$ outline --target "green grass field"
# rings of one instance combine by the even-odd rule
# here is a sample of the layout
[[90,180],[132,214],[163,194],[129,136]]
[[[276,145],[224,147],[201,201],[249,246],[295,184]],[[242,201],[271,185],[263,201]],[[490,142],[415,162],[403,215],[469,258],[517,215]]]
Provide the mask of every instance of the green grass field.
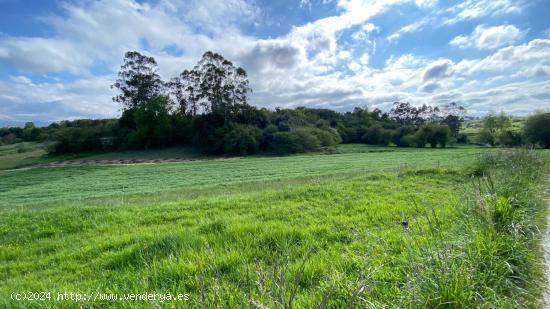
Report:
[[161,164],[144,164],[116,166],[91,166],[56,168],[43,168],[0,172],[0,206],[15,206],[27,204],[54,204],[72,202],[87,202],[91,199],[113,197],[115,203],[138,194],[140,198],[161,198],[166,193],[187,194],[206,189],[204,194],[208,194],[208,189],[239,185],[249,183],[255,186],[270,186],[271,181],[282,181],[304,177],[308,178],[344,174],[355,174],[394,171],[401,169],[421,169],[458,166],[474,159],[479,150],[474,148],[439,150],[435,149],[408,150],[385,148],[383,152],[377,147],[363,147],[364,152],[355,152],[358,146],[351,146],[340,149],[345,153],[329,155],[318,154],[281,157],[259,157],[231,158],[220,160],[204,160],[185,163]]
[[[537,304],[536,293],[515,299],[503,297],[504,292],[492,289],[489,283],[492,277],[469,272],[470,263],[502,266],[499,259],[487,260],[493,242],[477,236],[475,223],[462,224],[471,191],[465,168],[473,164],[484,150],[473,148],[438,149],[402,149],[345,145],[335,154],[315,154],[280,157],[253,157],[160,164],[42,168],[0,172],[0,307],[112,306],[148,308],[155,304],[172,307],[322,307],[428,307],[473,304],[489,307],[514,307],[521,301]],[[35,301],[19,302],[10,299],[10,292],[50,291],[54,299],[58,292],[99,293],[188,293],[190,299],[184,303],[89,300],[80,302]],[[440,274],[433,280],[422,280],[435,273]],[[409,222],[408,229],[397,223],[404,220]]]
[[41,162],[46,155],[46,144],[42,144],[27,142],[23,142],[25,143],[20,143],[9,145],[0,146],[0,170],[12,169],[17,167],[24,166],[33,165]]

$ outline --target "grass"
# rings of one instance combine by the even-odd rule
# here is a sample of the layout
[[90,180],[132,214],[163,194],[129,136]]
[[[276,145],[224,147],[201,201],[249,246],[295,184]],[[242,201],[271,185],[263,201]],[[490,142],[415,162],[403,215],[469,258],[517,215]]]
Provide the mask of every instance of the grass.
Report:
[[28,142],[20,143],[9,145],[0,146],[0,170],[12,169],[18,167],[36,164],[41,162],[42,158],[47,154],[45,148],[47,144],[43,144]]
[[510,157],[479,155],[483,150],[473,148],[402,150],[347,146],[332,155],[324,154],[200,161],[174,164],[88,167],[43,168],[1,173],[0,185],[0,306],[13,308],[75,306],[151,307],[156,304],[180,307],[181,303],[137,302],[19,302],[10,300],[9,293],[16,291],[41,291],[86,293],[189,293],[190,300],[183,304],[192,307],[334,307],[538,307],[542,287],[538,228],[543,228],[544,211],[538,199],[539,162],[537,158]]
[[93,154],[83,157],[83,159],[90,160],[123,160],[142,159],[146,160],[163,159],[186,159],[197,158],[201,155],[197,151],[190,147],[170,147],[170,148],[146,150],[134,150],[114,152],[110,152],[98,154]]
[[172,147],[163,149],[143,150],[134,150],[99,153],[87,153],[73,154],[53,155],[47,153],[47,149],[51,144],[51,142],[38,143],[32,142],[22,142],[22,143],[0,146],[0,171],[5,170],[15,169],[55,162],[61,162],[69,160],[151,160],[174,159],[182,160],[187,159],[195,159],[200,158],[200,154],[191,147]]
[[[308,250],[314,250],[306,264],[295,303],[307,307],[320,303],[326,288],[342,283],[330,304],[345,304],[353,292],[368,280],[365,276],[376,269],[381,268],[374,276],[375,283],[367,295],[383,303],[397,303],[402,295],[396,294],[396,287],[405,279],[406,245],[413,238],[429,246],[438,240],[425,235],[426,216],[433,209],[443,218],[450,220],[453,216],[453,174],[438,177],[381,175],[356,176],[346,180],[324,181],[312,180],[290,188],[227,195],[223,193],[174,202],[105,206],[75,206],[2,210],[2,266],[0,270],[3,280],[0,292],[6,296],[9,291],[30,290],[132,292],[148,291],[189,292],[195,305],[219,303],[221,307],[245,304],[251,299],[269,305],[272,301],[268,291],[276,288],[279,276],[272,273],[282,271],[283,282],[291,281]],[[396,222],[409,219],[411,228],[406,230]],[[423,203],[419,210],[410,202],[414,197]],[[259,280],[265,281],[261,287],[254,283]],[[287,295],[289,291],[283,290],[278,295]],[[216,289],[218,294],[213,296],[212,289]]]
[[212,187],[240,185],[247,183],[269,182],[307,177],[338,175],[342,174],[393,171],[400,169],[448,167],[466,163],[474,159],[479,150],[472,149],[449,149],[441,151],[437,149],[414,150],[391,152],[382,152],[348,153],[329,155],[301,155],[282,157],[251,157],[222,160],[206,160],[175,164],[133,165],[119,166],[83,166],[59,168],[42,168],[19,171],[0,171],[0,207],[33,204],[42,205],[63,202],[78,202],[98,198],[115,198],[117,202],[123,197],[139,194],[144,195],[155,194],[155,198],[166,193],[188,192]]

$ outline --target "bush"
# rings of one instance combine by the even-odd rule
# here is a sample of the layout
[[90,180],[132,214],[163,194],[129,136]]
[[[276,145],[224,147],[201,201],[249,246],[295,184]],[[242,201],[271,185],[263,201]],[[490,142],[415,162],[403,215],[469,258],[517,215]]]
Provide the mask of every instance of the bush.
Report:
[[302,153],[303,152],[319,151],[323,147],[327,147],[334,146],[340,142],[340,138],[336,131],[330,130],[323,130],[318,128],[308,127],[304,127],[289,131],[279,131],[272,134],[272,139],[268,147],[269,151],[278,154]]
[[59,131],[56,135],[57,142],[53,150],[54,153],[72,153],[89,152],[102,150],[103,146],[100,139],[103,135],[103,130],[100,128],[86,127],[82,128],[74,127],[70,127]]
[[478,137],[478,143],[487,145],[494,146],[496,143],[496,139],[495,134],[491,133],[488,129],[482,129],[479,134]]
[[414,141],[411,136],[415,132],[415,128],[412,126],[403,126],[394,130],[391,135],[391,141],[396,145],[400,147],[409,147],[414,145]]
[[392,130],[385,129],[378,125],[375,125],[368,128],[362,138],[363,142],[369,144],[382,145],[386,146],[390,144],[392,136]]
[[307,128],[306,131],[309,131],[309,133],[315,136],[319,141],[321,146],[324,147],[332,147],[342,142],[342,140],[339,134],[335,129],[329,128],[325,129],[313,128]]
[[229,154],[240,154],[238,155],[252,154],[258,152],[261,138],[262,134],[261,130],[255,126],[251,125],[239,124],[230,125],[224,137],[224,142],[223,149],[224,153]]
[[523,132],[526,139],[531,143],[538,144],[545,148],[550,148],[550,113],[538,113],[527,118],[524,125]]
[[507,146],[518,146],[522,145],[523,141],[522,133],[510,130],[504,130],[498,134],[498,142],[500,145]]

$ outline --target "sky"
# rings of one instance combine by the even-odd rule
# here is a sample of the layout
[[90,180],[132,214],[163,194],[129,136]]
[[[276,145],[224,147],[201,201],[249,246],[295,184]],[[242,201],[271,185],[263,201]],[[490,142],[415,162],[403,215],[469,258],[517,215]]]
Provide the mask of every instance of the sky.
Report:
[[127,50],[136,50],[156,58],[160,75],[166,80],[193,66],[207,50],[216,51],[248,72],[251,88],[250,103],[259,107],[290,107],[303,106],[348,111],[357,106],[389,110],[395,101],[434,105],[456,102],[466,107],[469,115],[481,116],[487,113],[504,111],[516,115],[526,115],[537,110],[550,110],[550,0],[298,0],[222,0],[202,1],[153,0],[149,1],[126,0],[68,1],[42,0],[0,0],[0,124],[9,125],[30,121],[45,123],[66,119],[118,117],[121,109],[111,98],[117,93],[111,87]]

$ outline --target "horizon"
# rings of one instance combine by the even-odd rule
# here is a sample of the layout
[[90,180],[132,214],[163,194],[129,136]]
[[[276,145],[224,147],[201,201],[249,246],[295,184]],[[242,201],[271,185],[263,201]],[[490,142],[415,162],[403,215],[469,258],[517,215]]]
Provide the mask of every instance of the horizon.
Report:
[[111,88],[126,50],[138,50],[158,60],[160,76],[166,80],[193,66],[207,49],[217,52],[248,72],[252,90],[250,104],[262,108],[292,108],[300,106],[331,109],[340,112],[348,111],[357,106],[388,111],[395,101],[440,106],[454,101],[466,107],[467,115],[479,117],[491,112],[503,111],[514,116],[525,116],[536,111],[550,109],[550,26],[544,14],[550,9],[550,4],[543,1],[505,0],[456,1],[414,0],[371,1],[339,0],[280,2],[234,0],[217,3],[164,1],[31,1],[33,5],[12,0],[0,0],[0,126],[23,124],[30,121],[40,125],[63,120],[113,118],[119,117],[119,105],[110,99],[117,93]]

